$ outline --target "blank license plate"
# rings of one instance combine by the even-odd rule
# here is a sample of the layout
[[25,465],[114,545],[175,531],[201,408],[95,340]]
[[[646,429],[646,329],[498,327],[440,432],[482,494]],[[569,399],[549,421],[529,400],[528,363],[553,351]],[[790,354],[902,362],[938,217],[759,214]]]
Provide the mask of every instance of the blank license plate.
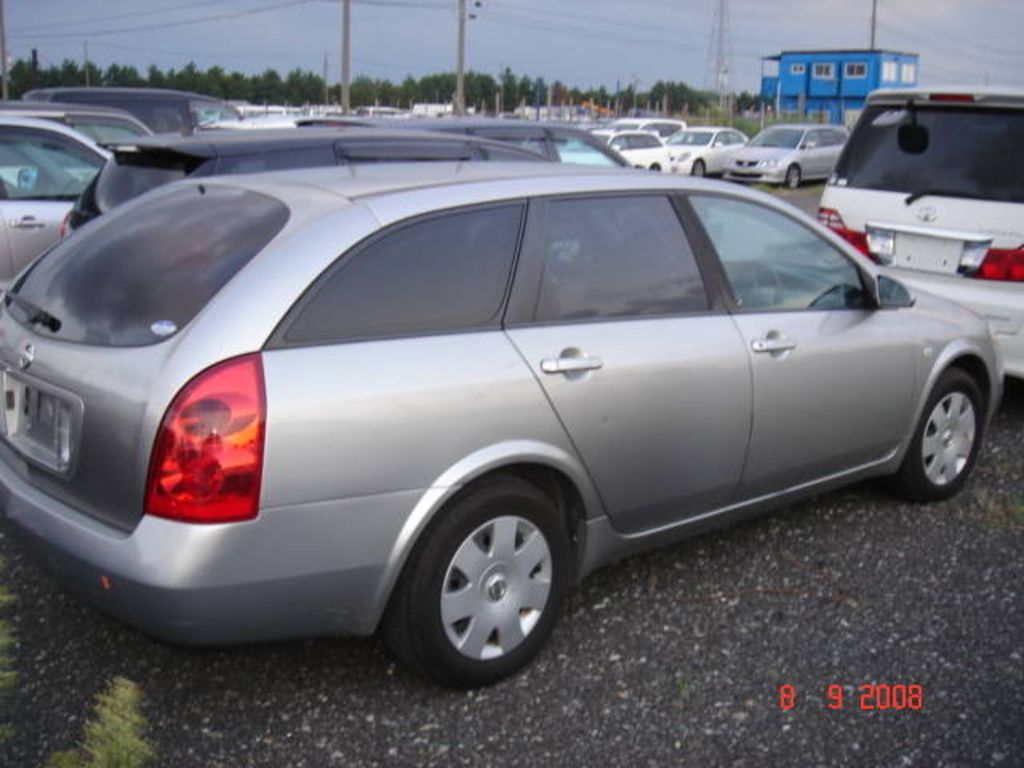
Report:
[[82,412],[81,402],[74,397],[24,379],[8,370],[3,375],[3,432],[9,443],[24,456],[63,474],[71,469],[75,442]]
[[960,240],[924,236],[906,233],[897,233],[894,266],[925,271],[955,274],[959,268],[963,245]]

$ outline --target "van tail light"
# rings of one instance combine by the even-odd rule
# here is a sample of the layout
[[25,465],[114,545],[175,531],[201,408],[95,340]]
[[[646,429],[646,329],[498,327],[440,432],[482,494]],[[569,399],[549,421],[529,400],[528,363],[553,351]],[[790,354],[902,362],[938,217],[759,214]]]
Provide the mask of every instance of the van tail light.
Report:
[[818,220],[866,256],[873,258],[868,246],[868,239],[866,233],[847,228],[839,212],[835,209],[820,207],[818,213]]
[[1016,249],[1009,249],[989,248],[978,269],[974,274],[975,278],[991,280],[1019,282],[1024,282],[1024,245]]
[[254,519],[258,513],[265,442],[266,401],[261,357],[256,353],[223,362],[200,373],[177,394],[167,411],[157,434],[151,458],[145,498],[145,514],[192,523],[223,523]]

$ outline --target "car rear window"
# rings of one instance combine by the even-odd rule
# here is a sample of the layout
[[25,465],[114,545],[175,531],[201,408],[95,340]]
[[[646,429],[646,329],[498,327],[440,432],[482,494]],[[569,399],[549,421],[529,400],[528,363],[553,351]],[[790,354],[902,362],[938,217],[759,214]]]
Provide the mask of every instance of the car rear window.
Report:
[[116,157],[106,163],[97,180],[94,195],[96,209],[100,213],[108,212],[119,205],[158,187],[183,178],[192,171],[181,158],[171,157],[157,163],[150,163]]
[[[65,341],[112,347],[149,345],[161,341],[189,323],[211,298],[281,230],[288,218],[288,208],[277,199],[255,192],[217,186],[189,186],[158,192],[151,199],[103,217],[42,256],[15,288],[16,298],[7,302],[7,310],[21,323],[32,326],[35,332]],[[39,322],[40,309],[58,322]]]
[[842,186],[909,193],[930,193],[1024,203],[1024,110],[935,107],[916,108],[916,122],[928,130],[928,146],[920,153],[909,153],[900,148],[898,140],[899,126],[910,122],[909,112],[903,107],[876,105],[867,108],[861,117],[836,168],[838,183]]

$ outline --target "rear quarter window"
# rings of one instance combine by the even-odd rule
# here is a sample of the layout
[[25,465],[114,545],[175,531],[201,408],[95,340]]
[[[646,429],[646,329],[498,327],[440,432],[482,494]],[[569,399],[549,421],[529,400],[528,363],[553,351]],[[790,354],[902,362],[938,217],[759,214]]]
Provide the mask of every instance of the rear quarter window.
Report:
[[277,344],[286,346],[498,328],[520,234],[524,205],[516,204],[449,212],[397,226],[339,259],[311,288],[282,324],[282,330],[275,334]]
[[[15,289],[19,296],[57,318],[61,326],[55,331],[34,324],[33,331],[62,340],[101,346],[139,346],[157,343],[189,323],[217,292],[281,230],[288,218],[288,207],[268,195],[226,187],[190,185],[157,193],[139,205],[102,217],[40,258]],[[21,303],[10,302],[6,308],[20,322],[29,324],[31,315]]]

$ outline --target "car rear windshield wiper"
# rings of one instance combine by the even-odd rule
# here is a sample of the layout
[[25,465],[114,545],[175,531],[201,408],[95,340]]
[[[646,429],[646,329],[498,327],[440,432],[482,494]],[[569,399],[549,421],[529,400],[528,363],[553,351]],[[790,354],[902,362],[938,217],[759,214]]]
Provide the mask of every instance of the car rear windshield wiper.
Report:
[[63,323],[55,316],[21,296],[8,290],[4,292],[4,299],[5,305],[13,302],[17,304],[28,313],[26,321],[29,325],[41,325],[49,330],[53,333],[58,333]]
[[915,192],[907,196],[904,202],[908,206],[920,199],[927,196],[954,197],[985,200],[998,200],[999,198],[987,195],[972,193],[962,190],[925,189],[921,191]]

